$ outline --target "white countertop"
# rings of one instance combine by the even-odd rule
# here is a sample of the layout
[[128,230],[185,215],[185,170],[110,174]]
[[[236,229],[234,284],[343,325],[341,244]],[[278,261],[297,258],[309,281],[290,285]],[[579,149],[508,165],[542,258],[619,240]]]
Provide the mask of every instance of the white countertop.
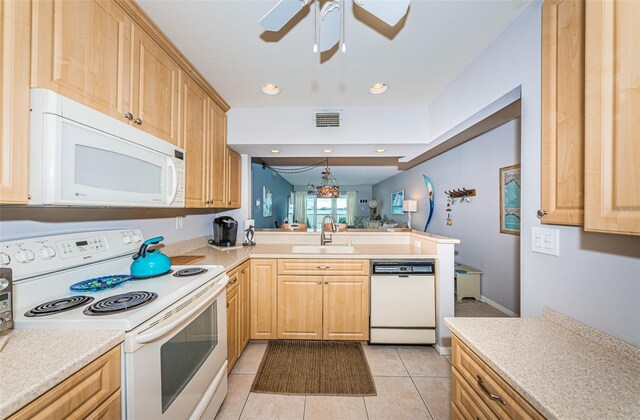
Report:
[[0,353],[0,419],[5,418],[31,402],[103,354],[123,341],[124,335],[123,331],[103,330],[54,330],[16,329],[11,332],[7,343]]
[[547,309],[544,318],[445,318],[445,325],[538,410],[546,417],[552,419],[640,419],[640,349],[630,345]]

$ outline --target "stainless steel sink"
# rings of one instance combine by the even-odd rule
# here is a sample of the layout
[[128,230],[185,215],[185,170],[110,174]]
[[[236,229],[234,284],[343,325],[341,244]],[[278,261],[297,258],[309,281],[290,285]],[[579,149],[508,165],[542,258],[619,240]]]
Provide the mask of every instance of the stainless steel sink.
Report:
[[355,252],[355,248],[352,246],[343,246],[339,245],[325,246],[301,245],[291,247],[293,253],[308,254],[352,254]]

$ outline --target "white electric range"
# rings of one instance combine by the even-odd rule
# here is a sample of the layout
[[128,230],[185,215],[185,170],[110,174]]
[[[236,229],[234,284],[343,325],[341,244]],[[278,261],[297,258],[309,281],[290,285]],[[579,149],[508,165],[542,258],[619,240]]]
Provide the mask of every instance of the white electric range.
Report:
[[214,418],[227,392],[226,286],[228,279],[222,266],[214,265],[190,266],[172,266],[169,273],[152,278],[127,280],[117,286],[98,291],[71,291],[70,286],[87,279],[108,276],[128,275],[132,257],[144,240],[141,231],[135,229],[96,231],[16,240],[0,243],[0,267],[13,269],[13,307],[15,328],[76,329],[114,329],[126,332],[123,350],[123,419],[161,419]]

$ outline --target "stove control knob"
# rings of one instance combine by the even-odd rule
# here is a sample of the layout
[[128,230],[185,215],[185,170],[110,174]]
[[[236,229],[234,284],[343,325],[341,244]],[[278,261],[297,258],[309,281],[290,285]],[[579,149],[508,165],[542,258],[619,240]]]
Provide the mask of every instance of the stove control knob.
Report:
[[38,253],[41,258],[46,260],[50,260],[56,256],[56,252],[54,248],[49,246],[44,246],[44,247],[40,249]]
[[9,280],[3,277],[1,278],[0,279],[0,291],[5,290],[9,285]]
[[137,243],[141,241],[142,239],[140,235],[136,234],[134,234],[133,237],[133,241]]
[[9,264],[11,261],[11,259],[9,255],[5,253],[0,253],[0,265],[4,266]]
[[122,237],[122,242],[126,245],[130,244],[132,241],[131,237],[127,235]]
[[14,257],[15,257],[16,261],[20,262],[21,263],[28,263],[32,262],[35,258],[35,255],[33,251],[29,249],[22,249],[16,253]]

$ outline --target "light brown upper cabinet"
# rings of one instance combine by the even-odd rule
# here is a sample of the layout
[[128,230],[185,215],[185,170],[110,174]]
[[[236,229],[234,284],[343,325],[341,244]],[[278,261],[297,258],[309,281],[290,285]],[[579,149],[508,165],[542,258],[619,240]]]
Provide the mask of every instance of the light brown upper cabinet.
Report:
[[179,147],[178,106],[179,65],[143,28],[135,24],[125,10],[113,1],[91,0],[38,0],[33,3],[34,34],[32,57],[33,63],[32,86],[50,89],[85,105],[140,128]]
[[582,225],[584,217],[584,64],[585,32],[585,4],[583,0],[546,0],[542,8],[542,120],[541,209],[546,213],[541,219],[543,224]]
[[589,1],[586,7],[586,151],[585,230],[636,235],[640,234],[640,32],[640,1]]
[[180,97],[180,134],[185,150],[186,207],[193,208],[204,208],[209,204],[209,200],[206,168],[209,164],[209,144],[210,140],[208,119],[209,109],[209,98],[202,88],[187,75],[181,72]]
[[241,204],[241,156],[236,152],[231,149],[227,148],[226,169],[226,208],[239,208]]
[[26,204],[28,200],[29,119],[29,104],[30,28],[31,2],[19,0],[2,0],[0,4],[0,60],[3,64],[0,68],[0,89],[2,93],[2,100],[0,104],[0,172],[0,204]]
[[208,169],[208,196],[211,201],[211,206],[217,208],[227,208],[226,191],[226,171],[225,167],[226,163],[226,112],[216,104],[213,100],[209,100],[209,120],[210,124],[209,137],[210,151],[208,156],[209,160]]
[[178,65],[164,49],[140,27],[133,25],[132,46],[133,53],[131,111],[133,115],[132,123],[138,125],[145,131],[178,146],[183,146],[179,140],[178,119],[179,97],[178,90],[180,69]]
[[49,89],[111,116],[126,122],[125,114],[131,112],[130,105],[131,39],[132,21],[120,6],[112,1],[84,0],[39,0],[33,2],[33,17],[34,31],[32,58],[32,86]]

